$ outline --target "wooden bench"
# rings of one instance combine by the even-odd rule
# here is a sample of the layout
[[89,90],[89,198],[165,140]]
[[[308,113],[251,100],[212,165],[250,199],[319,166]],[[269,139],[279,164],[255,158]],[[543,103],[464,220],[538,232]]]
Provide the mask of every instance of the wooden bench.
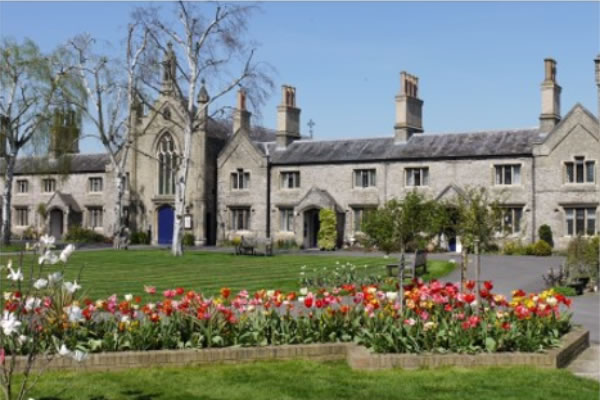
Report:
[[236,255],[255,255],[257,249],[262,254],[271,256],[273,254],[273,250],[272,241],[269,239],[263,240],[259,240],[255,238],[246,238],[242,236],[240,243],[235,249]]
[[[417,250],[414,255],[412,262],[408,271],[411,271],[405,276],[413,278],[417,276],[417,268],[423,268],[422,274],[427,274],[427,252],[424,250]],[[385,267],[387,268],[388,276],[392,277],[397,275],[394,274],[394,269],[397,269],[399,266],[399,264],[389,264]]]

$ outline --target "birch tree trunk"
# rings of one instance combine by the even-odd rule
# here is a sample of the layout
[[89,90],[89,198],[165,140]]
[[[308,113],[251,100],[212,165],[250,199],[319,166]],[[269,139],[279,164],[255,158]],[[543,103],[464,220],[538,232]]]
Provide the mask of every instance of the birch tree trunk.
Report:
[[16,161],[16,156],[12,153],[7,159],[6,170],[4,176],[4,187],[2,195],[2,243],[9,246],[11,237],[11,223],[12,215],[11,217],[12,192],[14,173],[14,169]]

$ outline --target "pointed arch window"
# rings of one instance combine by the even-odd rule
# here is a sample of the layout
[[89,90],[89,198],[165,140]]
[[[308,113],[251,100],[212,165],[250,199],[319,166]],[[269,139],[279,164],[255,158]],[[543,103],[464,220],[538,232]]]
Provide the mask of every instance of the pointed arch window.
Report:
[[175,194],[176,173],[178,158],[175,148],[174,142],[172,137],[169,133],[165,133],[160,140],[158,144],[158,153],[157,155],[159,163],[158,184],[158,193],[161,195],[170,195]]

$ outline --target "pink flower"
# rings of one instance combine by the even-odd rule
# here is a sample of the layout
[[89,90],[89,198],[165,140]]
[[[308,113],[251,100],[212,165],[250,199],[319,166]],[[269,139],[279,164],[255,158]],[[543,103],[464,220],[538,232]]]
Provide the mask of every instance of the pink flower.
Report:
[[404,324],[410,326],[414,326],[416,324],[416,320],[412,318],[409,318],[404,320]]
[[149,294],[155,294],[156,292],[156,287],[152,286],[148,286],[144,285],[144,291]]
[[166,298],[174,298],[176,294],[176,291],[172,289],[168,289],[163,292],[163,296]]
[[426,311],[422,311],[419,315],[422,320],[426,321],[429,317],[429,313]]

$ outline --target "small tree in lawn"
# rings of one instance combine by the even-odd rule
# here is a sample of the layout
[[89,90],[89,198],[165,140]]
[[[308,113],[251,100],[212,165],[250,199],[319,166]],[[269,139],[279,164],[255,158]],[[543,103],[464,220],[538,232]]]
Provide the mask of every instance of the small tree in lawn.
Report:
[[[151,80],[152,73],[143,78],[146,87],[156,93],[165,93],[166,89],[178,105],[182,113],[182,122],[171,119],[183,132],[183,147],[176,173],[175,196],[174,200],[175,212],[172,246],[172,255],[183,255],[183,222],[186,200],[186,192],[192,149],[199,127],[207,122],[209,106],[226,94],[242,84],[248,97],[255,107],[263,102],[267,92],[274,86],[264,72],[265,64],[258,64],[254,62],[255,47],[245,39],[249,15],[253,8],[252,6],[229,3],[221,4],[184,2],[180,1],[175,6],[178,22],[172,25],[159,15],[155,8],[139,9],[136,17],[150,33],[151,44],[157,53],[165,55],[163,80],[168,82],[169,88]],[[209,98],[204,87],[205,78],[213,88],[215,94]],[[142,100],[154,113],[153,102],[143,95]],[[153,64],[159,66],[158,57]]]
[[318,245],[320,249],[329,250],[334,250],[336,246],[337,232],[337,221],[335,211],[331,209],[324,208],[319,211],[319,218],[320,226],[318,236]]
[[378,209],[369,211],[365,214],[364,219],[361,224],[361,229],[367,236],[366,240],[369,245],[375,246],[385,253],[386,255],[392,252],[397,251],[401,248],[401,240],[399,234],[398,224],[400,211],[400,203],[394,199],[385,203],[384,206]]
[[463,247],[462,248],[461,282],[463,286],[466,281],[466,274],[468,263],[468,256],[469,252],[473,247],[476,240],[478,240],[482,250],[488,249],[493,242],[496,235],[501,229],[502,214],[499,202],[499,200],[491,197],[486,188],[467,188],[462,196],[457,197],[457,202],[456,204],[458,215],[455,232],[460,236]]
[[4,39],[0,45],[0,155],[5,157],[4,180],[4,189],[2,193],[2,228],[0,233],[4,245],[9,245],[11,232],[11,213],[13,178],[17,157],[35,136],[47,136],[52,116],[51,107],[62,100],[61,94],[71,89],[68,84],[73,83],[69,69],[64,69],[58,61],[58,54],[44,55],[33,41],[27,40],[20,44],[10,39]]

